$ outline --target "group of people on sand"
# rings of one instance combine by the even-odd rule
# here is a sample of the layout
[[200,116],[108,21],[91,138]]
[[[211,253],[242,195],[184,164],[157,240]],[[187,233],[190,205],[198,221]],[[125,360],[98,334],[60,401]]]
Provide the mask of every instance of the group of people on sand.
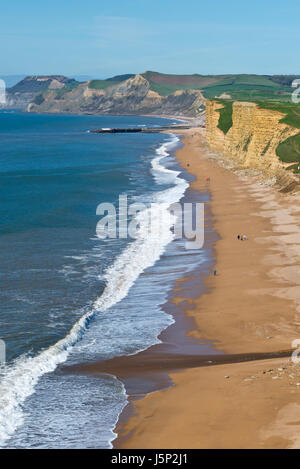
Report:
[[237,239],[239,240],[243,240],[241,241],[246,240],[247,240],[247,236],[245,234],[243,235],[237,235]]

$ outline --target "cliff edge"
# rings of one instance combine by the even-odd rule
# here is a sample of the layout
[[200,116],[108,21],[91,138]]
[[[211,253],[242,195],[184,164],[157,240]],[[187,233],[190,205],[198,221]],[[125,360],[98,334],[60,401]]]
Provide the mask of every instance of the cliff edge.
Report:
[[206,134],[207,142],[210,148],[215,151],[221,152],[225,157],[233,162],[238,169],[246,169],[250,168],[260,170],[263,176],[269,179],[273,177],[278,185],[287,189],[292,190],[299,184],[298,176],[286,170],[287,165],[278,158],[276,151],[278,146],[289,138],[299,133],[299,129],[280,121],[285,117],[285,114],[273,110],[261,108],[258,104],[250,102],[232,102],[232,109],[231,122],[228,127],[222,130],[220,123],[221,113],[224,108],[224,103],[214,100],[207,100],[206,105]]

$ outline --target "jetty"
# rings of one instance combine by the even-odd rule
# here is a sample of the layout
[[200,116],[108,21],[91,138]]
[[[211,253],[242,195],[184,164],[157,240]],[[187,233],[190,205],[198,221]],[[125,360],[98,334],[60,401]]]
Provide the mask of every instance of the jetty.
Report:
[[182,125],[172,125],[168,126],[150,127],[145,127],[123,128],[103,128],[89,131],[92,133],[108,134],[119,133],[157,133],[169,131],[189,129],[195,127],[205,127],[202,125],[184,124]]

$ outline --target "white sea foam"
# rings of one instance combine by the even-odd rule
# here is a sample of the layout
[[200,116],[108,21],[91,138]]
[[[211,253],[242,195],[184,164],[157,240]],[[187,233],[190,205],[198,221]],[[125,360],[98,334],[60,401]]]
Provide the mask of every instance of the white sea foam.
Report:
[[[154,177],[157,184],[177,184],[174,188],[175,190],[177,185],[177,189],[181,189],[184,184],[186,188],[188,185],[184,179],[178,178],[180,172],[173,170],[167,168],[161,164],[161,160],[169,155],[169,151],[176,146],[179,140],[176,136],[172,140],[165,143],[156,151],[158,156],[152,160],[152,173]],[[175,202],[179,199],[171,201],[171,203]],[[171,190],[168,191],[171,192]]]
[[[105,272],[106,286],[101,296],[95,302],[90,312],[82,316],[74,325],[67,336],[52,346],[33,357],[25,356],[19,358],[11,365],[2,370],[0,386],[0,446],[4,446],[5,442],[24,421],[22,405],[27,398],[33,393],[39,378],[43,375],[54,371],[59,364],[65,362],[73,347],[81,338],[90,322],[96,314],[106,310],[120,301],[127,296],[128,291],[143,271],[154,264],[164,252],[166,246],[174,237],[170,229],[175,220],[169,214],[168,207],[181,198],[188,186],[187,182],[179,176],[179,172],[168,169],[161,164],[161,160],[169,155],[168,150],[178,143],[178,137],[172,137],[169,141],[163,144],[157,151],[157,156],[152,161],[152,167],[153,175],[157,183],[167,183],[174,184],[171,188],[155,193],[155,202],[161,203],[169,224],[165,224],[163,230],[158,237],[146,230],[141,229],[136,240],[129,244],[117,259]],[[143,227],[143,222],[149,215],[155,218],[154,208],[150,207],[139,213],[137,217]]]

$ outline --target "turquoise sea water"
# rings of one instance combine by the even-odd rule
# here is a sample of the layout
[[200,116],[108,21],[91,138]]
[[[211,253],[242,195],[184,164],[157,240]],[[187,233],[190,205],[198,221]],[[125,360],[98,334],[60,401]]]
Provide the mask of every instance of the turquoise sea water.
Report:
[[[0,372],[0,447],[109,448],[114,437],[113,429],[119,415],[127,401],[123,385],[114,377],[95,377],[64,375],[58,370],[61,363],[79,363],[135,353],[155,343],[160,332],[174,320],[161,309],[173,281],[187,269],[184,259],[185,253],[180,243],[173,243],[169,225],[160,239],[119,239],[99,240],[96,235],[97,205],[102,202],[117,203],[120,194],[127,194],[129,202],[142,201],[148,205],[154,201],[170,204],[180,199],[188,187],[186,179],[174,165],[172,153],[180,143],[176,136],[157,134],[134,134],[104,135],[91,134],[87,130],[103,127],[157,126],[175,121],[163,119],[140,117],[65,116],[25,114],[14,112],[0,112],[0,280],[0,338],[6,342],[7,362]],[[192,262],[200,262],[204,254],[198,253]]]

